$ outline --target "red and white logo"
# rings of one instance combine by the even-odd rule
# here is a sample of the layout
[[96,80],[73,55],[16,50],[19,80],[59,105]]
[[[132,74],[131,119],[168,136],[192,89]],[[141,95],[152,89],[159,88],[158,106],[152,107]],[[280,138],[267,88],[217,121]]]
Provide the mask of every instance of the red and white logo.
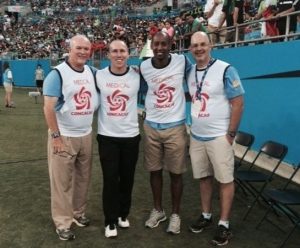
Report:
[[159,87],[157,91],[154,91],[154,94],[158,97],[157,99],[157,103],[159,104],[164,103],[168,103],[172,102],[173,98],[173,94],[175,90],[175,88],[170,86],[168,86],[164,83],[162,83]]
[[207,103],[207,102],[209,98],[208,94],[204,93],[201,93],[201,103],[200,112],[204,112],[206,111]]
[[126,94],[121,94],[121,92],[120,90],[115,90],[111,96],[107,96],[107,100],[110,105],[110,111],[125,111],[126,109],[127,101],[129,100],[129,96],[125,95]]
[[209,117],[210,115],[207,111],[207,102],[209,99],[209,95],[205,93],[201,93],[201,100],[196,99],[196,95],[193,96],[192,103],[192,108],[191,112],[192,116],[196,117],[197,118]]
[[90,109],[91,107],[91,92],[86,90],[85,87],[82,87],[80,91],[74,95],[74,97],[76,105],[76,110]]

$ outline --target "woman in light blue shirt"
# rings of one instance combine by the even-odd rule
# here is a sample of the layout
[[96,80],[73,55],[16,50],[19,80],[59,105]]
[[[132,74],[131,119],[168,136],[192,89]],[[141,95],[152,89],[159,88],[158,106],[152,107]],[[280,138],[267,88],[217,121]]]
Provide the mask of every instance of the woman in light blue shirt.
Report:
[[12,100],[13,82],[13,78],[11,70],[8,62],[4,62],[3,65],[3,83],[5,90],[5,107],[12,108],[14,108],[15,107]]

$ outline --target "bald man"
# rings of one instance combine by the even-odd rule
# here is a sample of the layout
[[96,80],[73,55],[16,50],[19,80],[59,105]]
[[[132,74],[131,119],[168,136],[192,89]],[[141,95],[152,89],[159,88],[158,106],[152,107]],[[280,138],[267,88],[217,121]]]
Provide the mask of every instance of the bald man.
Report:
[[51,197],[51,208],[52,218],[56,228],[56,232],[61,240],[71,240],[75,238],[74,232],[70,229],[73,222],[81,227],[88,226],[90,221],[85,215],[87,200],[87,196],[91,173],[92,151],[92,124],[94,112],[98,106],[98,94],[96,88],[96,84],[92,69],[84,63],[89,59],[91,48],[91,44],[87,37],[82,35],[75,35],[70,42],[69,55],[67,60],[57,66],[48,75],[45,80],[43,88],[44,96],[44,112],[46,121],[49,129],[48,134],[48,162],[50,179]]
[[192,121],[190,143],[190,153],[193,172],[193,177],[200,180],[200,192],[202,212],[196,222],[190,226],[190,230],[195,233],[199,233],[212,224],[212,206],[213,182],[214,178],[219,182],[220,188],[220,218],[218,224],[217,231],[211,242],[215,245],[226,245],[232,236],[232,233],[229,227],[229,220],[232,203],[234,196],[234,157],[232,145],[240,122],[243,110],[243,98],[244,90],[237,72],[232,66],[225,62],[211,57],[211,52],[212,46],[206,33],[202,32],[197,32],[192,35],[191,40],[190,50],[196,62],[188,78],[189,91],[192,99],[191,113]]
[[105,221],[105,237],[109,238],[113,238],[118,235],[117,226],[121,228],[129,228],[130,224],[128,217],[131,206],[131,198],[134,180],[135,169],[138,157],[140,137],[138,121],[137,97],[140,84],[140,76],[138,71],[127,65],[129,54],[128,48],[125,42],[121,40],[114,40],[109,44],[108,57],[110,61],[110,66],[98,71],[96,75],[97,80],[97,84],[100,90],[100,106],[98,114],[98,133],[97,138],[103,178],[103,191],[102,198]]

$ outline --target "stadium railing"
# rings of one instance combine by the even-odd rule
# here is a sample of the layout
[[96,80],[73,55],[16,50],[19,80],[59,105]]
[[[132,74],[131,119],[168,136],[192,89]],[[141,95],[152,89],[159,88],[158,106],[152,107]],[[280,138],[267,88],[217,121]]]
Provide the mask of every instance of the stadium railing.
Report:
[[[218,49],[220,48],[235,47],[248,45],[252,45],[264,43],[270,43],[274,41],[285,41],[297,39],[300,39],[300,31],[299,24],[297,29],[295,33],[289,32],[290,26],[290,22],[291,16],[300,15],[300,11],[296,11],[281,17],[280,18],[287,18],[286,25],[286,30],[284,35],[270,36],[262,36],[260,33],[260,29],[261,23],[280,19],[276,17],[266,19],[262,19],[249,21],[235,26],[226,27],[219,30],[226,30],[229,32],[235,31],[235,41],[231,42],[219,44],[214,44],[214,48]],[[239,30],[245,29],[247,27],[255,27],[255,29],[251,31],[253,35],[250,34],[246,35],[244,40],[239,40]],[[175,50],[175,52],[184,52],[188,51],[188,47],[187,49]],[[213,32],[208,32],[209,34]]]

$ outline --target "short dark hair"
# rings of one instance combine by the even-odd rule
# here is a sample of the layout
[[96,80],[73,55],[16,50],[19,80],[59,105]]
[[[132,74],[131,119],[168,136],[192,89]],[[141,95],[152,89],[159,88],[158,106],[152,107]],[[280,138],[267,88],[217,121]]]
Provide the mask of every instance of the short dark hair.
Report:
[[169,34],[163,31],[160,31],[158,32],[153,35],[153,40],[154,38],[154,37],[162,35],[163,36],[167,38],[169,40],[167,41],[171,43],[172,41],[171,37],[168,35]]

